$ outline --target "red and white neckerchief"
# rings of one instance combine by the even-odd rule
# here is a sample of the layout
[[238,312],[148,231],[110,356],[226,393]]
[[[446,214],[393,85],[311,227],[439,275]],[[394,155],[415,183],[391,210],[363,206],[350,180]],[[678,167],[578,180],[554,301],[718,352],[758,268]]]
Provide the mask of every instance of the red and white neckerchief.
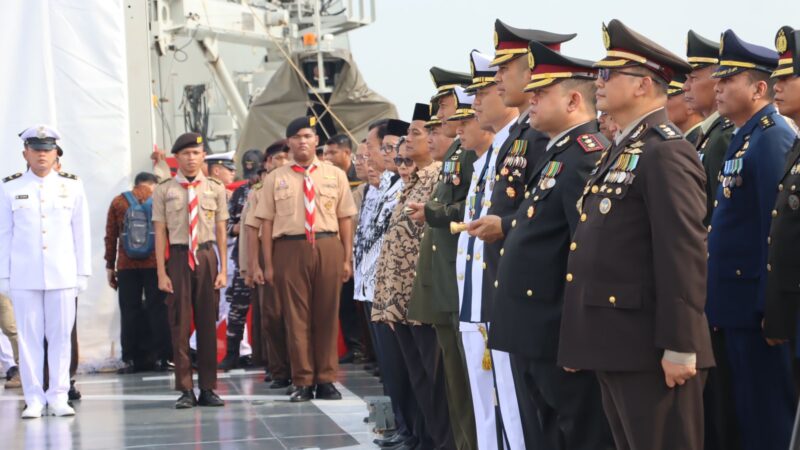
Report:
[[187,189],[188,199],[189,225],[189,233],[190,239],[188,261],[191,270],[195,270],[197,259],[198,237],[198,228],[197,226],[199,221],[198,210],[198,199],[195,189],[200,183],[200,179],[192,182],[180,182],[181,186]]
[[306,168],[295,164],[291,167],[295,172],[303,174],[304,178],[303,189],[304,195],[305,217],[305,222],[304,226],[307,240],[313,247],[315,244],[315,214],[316,210],[315,203],[315,195],[314,184],[311,175],[317,167],[313,164]]

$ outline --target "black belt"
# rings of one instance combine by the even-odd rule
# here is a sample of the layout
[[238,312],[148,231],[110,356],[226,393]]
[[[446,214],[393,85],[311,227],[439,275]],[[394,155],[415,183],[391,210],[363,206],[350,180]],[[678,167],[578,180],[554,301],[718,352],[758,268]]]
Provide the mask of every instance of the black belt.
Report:
[[[307,238],[305,234],[301,235],[283,235],[275,239],[277,240],[306,240]],[[321,239],[336,236],[339,234],[336,232],[318,232],[314,235],[316,239]]]
[[[214,241],[208,241],[203,243],[198,244],[198,250],[204,250],[213,248]],[[169,249],[180,250],[189,250],[189,246],[186,244],[171,244]]]

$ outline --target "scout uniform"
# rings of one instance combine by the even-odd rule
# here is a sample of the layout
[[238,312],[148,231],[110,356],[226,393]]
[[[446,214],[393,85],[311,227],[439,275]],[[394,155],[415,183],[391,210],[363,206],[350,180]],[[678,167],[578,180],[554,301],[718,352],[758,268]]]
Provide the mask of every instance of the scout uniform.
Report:
[[[531,169],[536,173],[524,193],[523,200],[512,221],[498,268],[496,293],[489,336],[491,347],[511,354],[517,396],[521,403],[531,403],[527,408],[538,410],[541,417],[554,417],[558,418],[543,424],[545,435],[552,439],[547,446],[555,448],[563,441],[569,449],[613,448],[609,427],[602,409],[600,391],[593,372],[567,373],[556,365],[556,358],[568,254],[580,250],[570,241],[580,218],[575,206],[586,180],[609,143],[599,131],[597,121],[593,120],[563,131],[549,140],[545,153]],[[590,61],[564,56],[536,42],[530,42],[532,78],[526,92],[567,79],[576,79],[592,84],[597,75]]]
[[[722,161],[731,139],[733,130],[733,123],[727,118],[720,116],[719,112],[715,111],[701,123],[702,134],[695,144],[706,175],[706,190],[707,212],[704,222],[706,226],[710,223],[718,182],[718,174],[722,167]],[[687,37],[687,59],[693,70],[697,70],[719,64],[719,44],[705,38],[690,30]],[[709,379],[713,378],[713,372],[720,367],[709,373]],[[726,450],[731,447],[725,446]]]
[[[713,365],[708,328],[703,310],[705,295],[705,231],[701,222],[705,212],[702,169],[694,149],[668,120],[663,106],[630,123],[616,138],[613,146],[604,153],[597,170],[593,170],[577,203],[579,218],[568,260],[557,364],[563,367],[596,371],[600,383],[604,408],[618,449],[702,449],[702,393],[705,369]],[[666,83],[677,73],[689,73],[690,66],[672,53],[614,19],[602,30],[608,56],[595,65],[604,68],[646,67]],[[695,359],[699,374],[674,389],[667,388],[661,363],[662,357],[683,365]]]
[[[309,167],[304,168],[296,164],[285,165],[270,172],[259,191],[259,205],[246,225],[258,228],[264,220],[272,221],[272,236],[261,237],[273,240],[274,276],[274,294],[284,309],[292,381],[299,389],[292,401],[306,401],[317,384],[317,397],[338,394],[332,384],[336,380],[338,367],[337,347],[339,298],[345,250],[339,237],[339,219],[351,218],[356,212],[346,175],[341,169],[314,158]],[[302,129],[315,127],[314,119],[305,117],[293,121],[287,129],[287,139]]]
[[[0,185],[0,250],[0,293],[10,294],[18,329],[19,364],[26,407],[22,418],[38,418],[47,404],[52,415],[75,415],[74,410],[67,404],[70,385],[71,334],[75,323],[76,297],[79,292],[85,291],[91,271],[91,253],[88,205],[82,182],[74,175],[52,170],[45,177],[39,177],[30,170],[6,177]],[[35,151],[57,151],[60,156],[63,152],[55,141],[60,138],[58,131],[44,125],[27,128],[19,135],[28,148]],[[46,393],[43,388],[45,338],[48,344],[49,382]]]
[[[687,78],[685,74],[678,74],[669,82],[667,94],[669,98],[685,94],[684,89],[683,91],[684,84]],[[684,133],[684,139],[696,146],[702,134],[702,121],[696,124]]]
[[[501,448],[524,449],[525,445],[520,415],[514,388],[508,354],[496,351],[493,356],[488,348],[488,324],[481,321],[483,241],[463,232],[459,234],[456,267],[460,301],[459,326],[469,378],[477,431],[478,449],[496,449]],[[466,208],[461,222],[466,223],[484,216],[488,208],[488,202],[494,182],[493,177],[497,154],[491,146],[473,163],[473,173],[466,201]],[[458,110],[447,120],[454,121],[475,120],[475,113],[472,107],[474,97],[465,93],[463,89],[457,86]],[[470,56],[473,66],[488,68],[490,58],[473,51]]]
[[[724,331],[727,353],[715,355],[718,360],[727,359],[731,366],[734,398],[744,449],[782,449],[788,446],[791,433],[795,394],[791,383],[790,350],[788,345],[769,346],[763,338],[762,324],[767,276],[768,237],[771,219],[780,214],[773,207],[787,155],[797,135],[772,104],[768,104],[736,130],[724,158],[715,200],[716,204],[708,230],[708,301],[706,308],[710,325]],[[776,51],[746,43],[729,30],[723,34],[719,69],[712,75],[717,78],[725,78],[750,70],[772,73],[779,61]]]
[[[764,330],[766,337],[787,340],[796,338],[798,314],[797,306],[800,301],[800,271],[796,270],[800,253],[797,247],[800,241],[800,180],[800,138],[796,139],[787,159],[781,180],[777,187],[778,193],[774,209],[779,213],[773,218],[768,239],[769,249],[767,289]],[[780,52],[780,64],[772,74],[772,78],[800,76],[800,33],[790,27],[781,27],[776,37],[776,49]]]
[[[460,449],[476,449],[475,421],[469,394],[469,385],[457,327],[458,301],[458,290],[454,266],[458,237],[450,233],[449,226],[451,221],[459,221],[463,216],[466,197],[473,169],[472,164],[476,158],[475,152],[460,149],[460,142],[456,138],[445,154],[437,184],[430,199],[425,204],[425,227],[420,244],[420,251],[408,314],[408,318],[433,325],[442,356],[450,420],[456,447]],[[466,87],[473,80],[470,75],[447,71],[434,66],[430,72],[437,90],[433,98],[434,103],[444,96],[453,95],[456,86]],[[427,126],[441,126],[441,120],[446,118],[433,116]]]
[[[167,295],[168,317],[171,329],[175,368],[175,389],[187,396],[188,403],[179,400],[178,408],[194,406],[193,397],[192,369],[189,357],[189,340],[193,322],[197,336],[197,362],[201,395],[200,403],[212,406],[222,406],[222,402],[213,393],[216,383],[216,323],[219,293],[213,286],[218,273],[218,259],[214,249],[216,241],[215,227],[223,226],[228,217],[226,191],[220,182],[204,176],[200,171],[192,181],[179,171],[176,176],[163,181],[157,186],[153,195],[152,221],[165,223],[169,244],[169,257],[166,263],[166,270],[175,291]],[[186,133],[178,138],[172,148],[173,155],[189,147],[202,145],[202,137],[195,133]]]
[[[495,178],[495,184],[490,200],[488,215],[501,216],[504,236],[509,232],[511,222],[523,198],[526,184],[533,176],[533,166],[542,154],[549,139],[537,130],[530,128],[527,112],[518,118],[516,123],[510,128],[508,136],[498,150]],[[527,57],[529,41],[536,41],[556,51],[560,49],[561,44],[574,38],[575,34],[557,34],[543,31],[514,28],[496,19],[495,26],[495,57],[491,64],[497,66],[519,57]],[[483,322],[489,322],[498,262],[503,246],[503,239],[485,245],[485,270],[483,287],[482,318]]]

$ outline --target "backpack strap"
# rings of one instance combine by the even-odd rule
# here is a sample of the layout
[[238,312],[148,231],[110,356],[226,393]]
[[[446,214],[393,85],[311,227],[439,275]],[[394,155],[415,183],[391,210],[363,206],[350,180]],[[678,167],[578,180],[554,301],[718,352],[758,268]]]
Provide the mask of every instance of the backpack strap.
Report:
[[132,192],[133,191],[127,191],[123,193],[123,194],[129,204],[129,208],[131,206],[138,205],[140,202],[135,197]]

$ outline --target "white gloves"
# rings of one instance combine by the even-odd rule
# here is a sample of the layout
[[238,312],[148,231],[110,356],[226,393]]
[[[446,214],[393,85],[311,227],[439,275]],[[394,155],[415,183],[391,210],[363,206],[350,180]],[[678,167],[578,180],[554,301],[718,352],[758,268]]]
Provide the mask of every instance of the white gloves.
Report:
[[87,276],[78,276],[77,285],[77,290],[79,294],[84,292],[87,290],[89,277]]
[[7,296],[11,295],[10,294],[10,279],[8,278],[0,278],[0,294]]

